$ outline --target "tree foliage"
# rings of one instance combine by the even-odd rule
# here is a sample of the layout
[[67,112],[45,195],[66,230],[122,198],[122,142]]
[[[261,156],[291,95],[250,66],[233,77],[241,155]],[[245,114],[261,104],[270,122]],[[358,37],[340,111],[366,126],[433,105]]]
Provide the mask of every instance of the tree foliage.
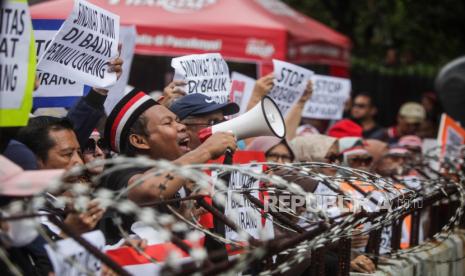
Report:
[[465,1],[461,0],[363,0],[282,0],[292,7],[303,13],[332,27],[351,38],[353,45],[352,55],[358,63],[376,64],[383,65],[388,49],[397,53],[396,65],[407,66],[422,64],[429,66],[438,67],[451,60],[465,53]]

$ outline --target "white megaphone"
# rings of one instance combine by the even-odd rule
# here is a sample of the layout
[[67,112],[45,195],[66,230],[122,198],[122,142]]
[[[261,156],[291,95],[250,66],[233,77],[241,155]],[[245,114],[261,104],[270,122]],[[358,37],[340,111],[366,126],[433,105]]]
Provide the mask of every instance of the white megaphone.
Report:
[[283,117],[276,103],[269,97],[266,96],[257,105],[247,112],[235,118],[213,126],[203,129],[198,133],[199,137],[202,142],[209,138],[213,134],[219,132],[231,132],[235,135],[237,140],[261,136],[275,136],[279,138],[284,138],[286,134],[286,129]]

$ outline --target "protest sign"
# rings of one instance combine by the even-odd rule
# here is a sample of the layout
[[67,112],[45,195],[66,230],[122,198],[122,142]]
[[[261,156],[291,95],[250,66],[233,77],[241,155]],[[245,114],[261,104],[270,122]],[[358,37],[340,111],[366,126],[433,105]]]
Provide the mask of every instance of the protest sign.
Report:
[[[39,86],[33,94],[33,108],[54,107],[70,107],[74,105],[76,101],[90,90],[91,88],[68,78],[47,72],[37,70],[37,75],[39,82]],[[35,42],[37,57],[43,55],[60,28],[63,24],[64,20],[48,19],[33,19],[32,22],[35,38]]]
[[[438,149],[438,141],[437,139],[425,138],[427,139],[423,139],[422,148],[422,154],[426,156],[431,156],[437,153],[436,149]],[[427,161],[430,167],[437,171],[439,171],[440,167],[440,161],[434,158],[426,158]]]
[[342,118],[345,102],[349,99],[351,90],[351,81],[348,79],[319,75],[315,75],[312,77],[313,87],[313,93],[311,97],[304,106],[302,116],[306,118],[324,119],[331,120],[338,120]]
[[458,147],[464,144],[465,140],[465,129],[462,128],[458,122],[457,122],[449,116],[447,114],[443,113],[441,117],[440,125],[438,135],[438,142],[445,150],[445,146],[448,145]]
[[230,92],[230,84],[229,69],[226,62],[219,53],[212,53],[210,54],[191,55],[179,57],[172,59],[171,65],[175,70],[174,80],[184,80],[187,84],[184,91],[188,94],[199,93],[204,94],[212,98],[212,100],[218,103],[224,103],[228,101]]
[[[266,160],[263,152],[243,151],[236,151],[233,157],[232,164],[244,164],[261,162],[265,162]],[[200,224],[207,228],[213,228],[213,217],[211,213],[206,213],[201,216],[199,220]],[[224,155],[219,158],[214,160],[211,160],[207,163],[216,164],[224,164]],[[213,171],[209,170],[205,170],[204,172],[212,177],[213,180],[217,179],[217,173],[214,169]],[[211,205],[211,197],[205,197],[205,200]],[[215,187],[211,187],[213,192]]]
[[443,112],[441,119],[438,134],[437,141],[440,146],[440,163],[444,162],[446,157],[451,153],[457,153],[460,149],[460,148],[465,142],[465,129],[462,128],[459,123],[449,116]]
[[108,71],[110,60],[118,57],[119,21],[119,16],[109,12],[84,0],[75,0],[73,11],[63,24],[44,53],[39,60],[38,68],[43,71],[67,78],[96,87],[104,88],[108,88],[116,82],[116,73]]
[[[266,218],[262,218],[263,212],[258,211],[254,205],[241,194],[236,192],[241,189],[254,189],[250,194],[258,199],[263,203],[268,193],[259,192],[260,182],[238,172],[235,172],[231,174],[227,195],[227,204],[225,210],[225,215],[230,218],[237,226],[252,236],[258,239],[270,239],[274,237],[273,222],[272,217]],[[266,160],[263,152],[241,151],[237,151],[233,156],[233,164],[241,164],[258,173],[265,171],[263,166],[256,163],[267,161]],[[225,238],[238,241],[245,241],[234,231],[225,225]],[[216,160],[210,161],[210,163],[223,163],[223,157]],[[211,177],[215,178],[216,174],[213,172]]]
[[302,67],[289,63],[277,60],[273,60],[274,70],[275,79],[273,88],[268,95],[275,101],[283,115],[286,115],[292,106],[297,102],[304,92],[308,82],[313,74],[313,72]]
[[436,139],[428,138],[424,138],[422,144],[422,154],[425,155],[431,155],[432,151],[438,146],[438,142]]
[[[101,269],[101,261],[96,258],[73,239],[69,238],[57,242],[55,248],[47,244],[45,247],[50,260],[53,266],[55,275],[82,275],[88,273],[83,273],[80,269],[85,269],[95,275],[100,275]],[[92,244],[101,251],[104,249],[105,243],[105,239],[101,231],[97,230],[83,234],[82,237]]]
[[34,86],[36,64],[36,60],[34,48],[34,40],[30,16],[27,1],[13,1],[2,1],[0,12],[0,126],[23,126],[27,124],[32,103],[32,93]]
[[247,106],[253,91],[255,84],[255,79],[249,77],[245,75],[241,74],[237,72],[232,72],[231,77],[231,92],[230,97],[231,101],[236,103],[240,106],[240,110],[238,114],[239,115],[247,111]]
[[[254,190],[249,194],[258,199],[262,199],[263,204],[263,195],[260,195],[258,190],[260,187],[260,181],[235,171],[231,175],[227,197],[227,204],[225,210],[226,217],[230,218],[241,229],[257,239],[270,239],[274,237],[274,231],[272,225],[272,218],[262,219],[262,213],[258,211],[256,206],[243,195],[237,192],[243,189],[250,189]],[[225,238],[236,241],[246,241],[234,231],[227,226],[225,226]],[[248,166],[249,168],[257,173],[263,172],[263,165],[248,164],[243,166]]]
[[107,98],[104,104],[106,114],[109,114],[113,108],[118,102],[125,94],[126,85],[127,85],[129,78],[131,66],[134,54],[135,42],[137,34],[136,29],[134,25],[130,26],[122,26],[120,29],[120,41],[122,41],[121,56],[124,61],[123,66],[123,70],[122,74],[114,86],[109,90]]

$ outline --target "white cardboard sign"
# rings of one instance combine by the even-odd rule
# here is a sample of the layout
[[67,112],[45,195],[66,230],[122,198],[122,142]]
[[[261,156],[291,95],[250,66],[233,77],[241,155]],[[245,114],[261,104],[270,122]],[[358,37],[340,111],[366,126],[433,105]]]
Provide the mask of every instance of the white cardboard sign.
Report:
[[122,74],[114,86],[110,89],[106,100],[104,104],[106,114],[110,114],[113,108],[125,94],[125,89],[129,79],[131,66],[134,54],[135,42],[137,34],[136,29],[134,25],[130,26],[122,26],[120,30],[120,40],[122,43],[121,53],[121,57],[124,61],[123,66],[123,70]]
[[273,88],[268,95],[275,101],[283,115],[286,115],[293,105],[297,103],[297,102],[304,92],[308,82],[313,74],[313,72],[304,68],[293,64],[278,60],[273,60],[275,80]]
[[116,83],[116,74],[113,72],[108,72],[109,61],[118,56],[119,23],[119,16],[109,12],[84,0],[75,0],[73,11],[63,24],[46,51],[39,60],[38,69],[84,83],[95,87],[108,88]]
[[348,79],[319,75],[315,75],[312,77],[313,85],[313,93],[311,97],[305,105],[302,116],[306,118],[324,119],[331,120],[338,120],[342,118],[345,103],[350,96],[351,88],[351,81]]
[[0,15],[1,15],[0,30],[0,109],[17,109],[21,107],[26,90],[26,86],[28,79],[29,57],[29,50],[31,38],[31,32],[32,28],[28,6],[26,2],[2,1]]
[[[85,275],[79,269],[73,262],[80,264],[79,267],[83,268],[95,275],[100,275],[101,269],[101,262],[74,240],[70,238],[56,242],[57,248],[53,249],[49,244],[45,245],[46,250],[54,268],[55,275]],[[88,241],[101,251],[103,251],[105,244],[105,239],[101,231],[97,230],[83,234],[82,237]],[[70,260],[74,261],[70,262]]]
[[[39,86],[37,90],[35,90],[33,96],[36,97],[51,97],[74,96],[82,96],[84,89],[84,85],[73,80],[51,73],[38,70],[37,75],[39,82]],[[34,30],[36,50],[37,52],[37,57],[42,56],[50,45],[52,41],[54,36],[57,34],[57,30]]]
[[187,84],[184,91],[188,94],[199,93],[204,94],[212,98],[212,100],[218,103],[223,103],[228,102],[230,91],[230,87],[231,83],[229,73],[229,69],[227,63],[219,53],[211,53],[207,54],[191,55],[174,58],[172,60],[171,65],[175,70],[174,80],[184,80]]
[[[259,186],[259,181],[255,180],[251,181],[251,178],[238,172],[231,173],[231,175],[227,197],[227,204],[225,210],[225,215],[233,221],[234,221],[236,225],[256,239],[272,239],[274,236],[274,232],[272,218],[268,219],[263,223],[260,212],[255,208],[253,204],[242,195],[233,191],[236,190],[254,188],[255,191],[250,193],[253,197],[259,198],[258,190]],[[234,231],[225,225],[225,238],[236,241],[245,241]],[[262,165],[250,165],[251,169],[257,172],[262,172]]]
[[256,80],[245,75],[241,74],[237,72],[232,72],[231,77],[231,101],[237,103],[240,107],[240,111],[238,115],[246,112],[248,103],[251,97],[255,84]]

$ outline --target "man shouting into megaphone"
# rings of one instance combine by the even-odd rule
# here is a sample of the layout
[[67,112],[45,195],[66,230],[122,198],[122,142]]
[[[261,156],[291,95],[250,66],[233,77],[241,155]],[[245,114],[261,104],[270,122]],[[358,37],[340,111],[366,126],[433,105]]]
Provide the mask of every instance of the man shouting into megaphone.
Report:
[[211,98],[203,94],[195,93],[183,97],[176,101],[170,106],[170,110],[178,116],[182,124],[186,125],[190,141],[188,145],[190,149],[195,149],[201,145],[201,141],[198,134],[202,129],[221,123],[225,121],[225,116],[233,115],[239,112],[240,108],[235,102],[222,103],[222,104],[214,102]]
[[[144,92],[137,89],[134,89],[119,101],[107,119],[104,138],[114,152],[129,156],[145,155],[155,160],[160,159],[168,160],[180,165],[203,163],[221,156],[228,149],[235,151],[236,147],[236,139],[232,133],[220,132],[213,135],[202,144],[191,150],[191,139],[184,124],[180,123],[179,118],[167,108],[154,100]],[[167,179],[166,175],[149,177],[142,184],[128,191],[128,198],[138,204],[150,203],[161,199],[173,197],[185,184],[185,180],[177,177]],[[150,168],[130,168],[112,173],[104,179],[103,187],[113,190],[120,190],[134,183],[146,174]],[[119,242],[120,236],[113,222],[111,214],[107,214],[101,222],[101,228],[107,236],[107,243]],[[123,227],[129,230],[133,220],[123,221]]]

